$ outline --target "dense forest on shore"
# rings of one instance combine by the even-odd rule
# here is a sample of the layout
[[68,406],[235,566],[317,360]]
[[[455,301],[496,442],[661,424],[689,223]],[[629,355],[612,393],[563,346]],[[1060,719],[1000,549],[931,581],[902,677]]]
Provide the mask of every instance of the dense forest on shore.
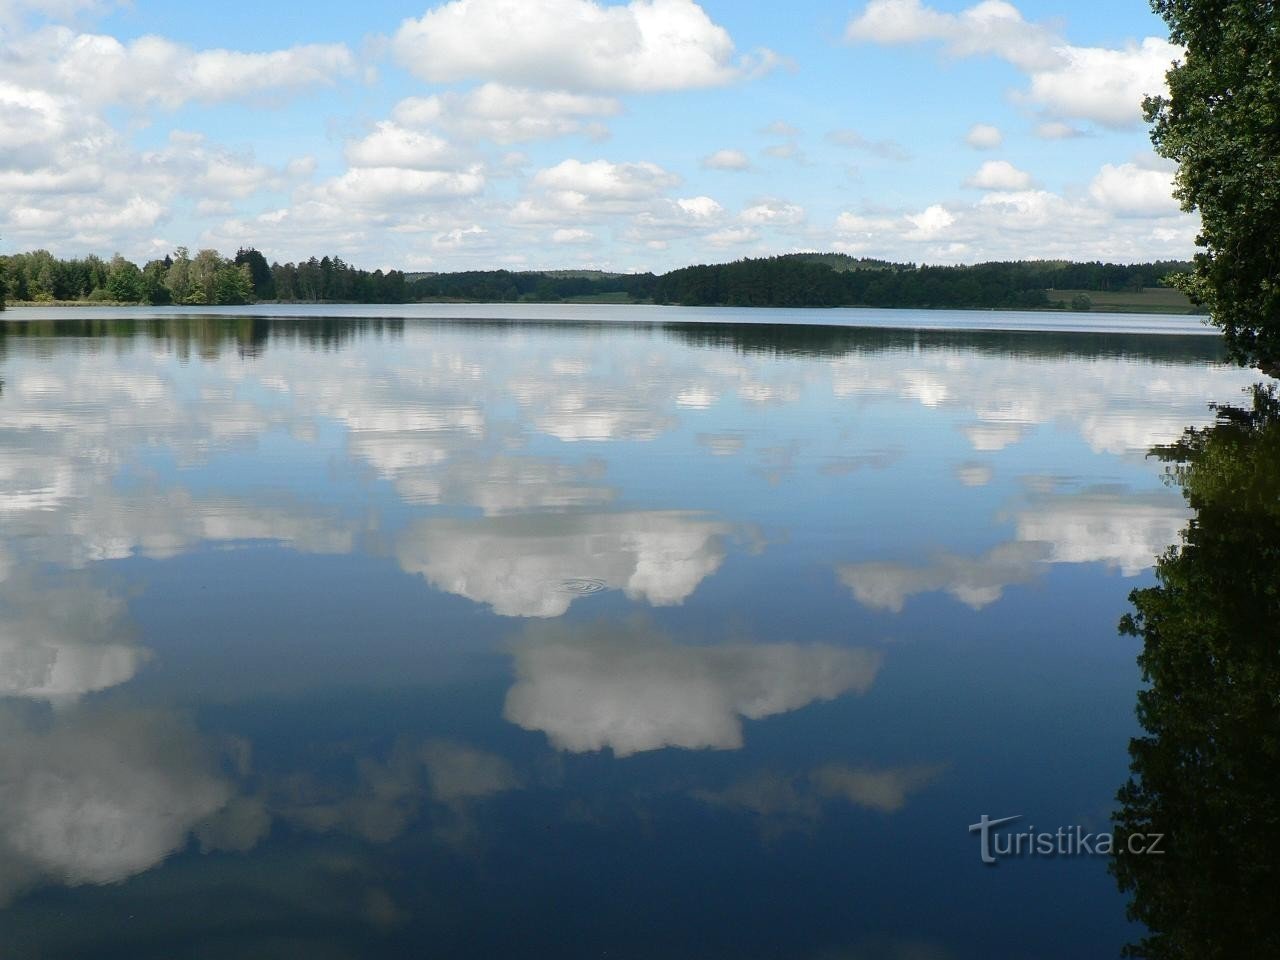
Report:
[[174,254],[139,266],[121,257],[58,259],[45,250],[0,257],[0,280],[8,300],[27,303],[58,302],[217,305],[262,302],[544,302],[589,301],[707,306],[821,307],[850,306],[940,308],[1089,310],[1095,306],[1189,312],[1190,305],[1166,285],[1167,277],[1190,270],[1188,263],[1160,262],[1128,265],[1058,261],[991,262],[967,266],[928,266],[855,258],[841,254],[797,254],[681,268],[664,274],[616,274],[593,271],[477,271],[406,274],[400,271],[366,271],[329,256],[296,263],[269,263],[261,252],[247,247],[228,260],[214,250],[189,251],[180,247]]

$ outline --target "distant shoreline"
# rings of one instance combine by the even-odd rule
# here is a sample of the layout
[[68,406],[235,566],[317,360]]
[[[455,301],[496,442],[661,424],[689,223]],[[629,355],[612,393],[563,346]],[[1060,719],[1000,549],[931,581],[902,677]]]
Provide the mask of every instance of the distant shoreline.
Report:
[[[523,300],[513,301],[448,298],[430,298],[420,300],[378,303],[350,300],[264,300],[238,305],[190,304],[166,304],[156,305],[137,302],[103,300],[7,301],[5,308],[57,309],[120,309],[217,311],[233,305],[238,310],[260,306],[331,307],[336,306],[397,307],[439,304],[443,305],[554,306],[682,306],[678,304],[656,304],[650,300],[601,300],[572,298],[559,300]],[[1208,315],[1196,310],[1181,310],[1158,306],[1104,303],[1096,305],[1086,312],[1057,307],[1016,307],[890,306],[853,305],[784,307],[744,305],[713,305],[718,309],[737,309],[751,311],[794,309],[826,312],[841,309],[857,309],[903,311],[939,311],[977,313],[1013,312],[1058,315],[1078,313],[1117,314],[1140,316],[1203,317]]]

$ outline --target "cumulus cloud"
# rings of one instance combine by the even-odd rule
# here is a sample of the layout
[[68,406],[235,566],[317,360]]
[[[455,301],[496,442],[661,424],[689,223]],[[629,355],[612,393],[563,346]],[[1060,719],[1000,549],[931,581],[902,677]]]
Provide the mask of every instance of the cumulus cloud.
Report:
[[772,61],[771,57],[742,58],[737,55],[730,35],[691,0],[635,0],[625,5],[605,5],[588,0],[455,0],[402,23],[391,44],[395,55],[406,68],[428,82],[451,82],[476,78],[534,87],[629,92],[676,90],[723,85],[742,78]]
[[313,44],[272,51],[250,53],[221,49],[197,50],[158,36],[146,36],[124,43],[109,35],[82,34],[65,27],[53,26],[22,36],[20,49],[9,48],[8,66],[11,77],[43,90],[64,94],[93,105],[121,104],[138,107],[154,105],[172,110],[188,102],[212,103],[267,98],[330,84],[355,72],[355,58],[343,44]]
[[845,211],[835,220],[836,248],[852,254],[871,254],[905,260],[939,263],[973,262],[985,259],[1019,259],[1027,256],[1028,244],[1033,242],[1037,257],[1071,259],[1095,259],[1119,262],[1182,257],[1193,245],[1198,223],[1195,217],[1181,212],[1171,195],[1170,173],[1138,164],[1104,165],[1087,189],[1062,194],[1029,186],[1030,175],[1003,161],[989,161],[966,184],[984,191],[976,202],[935,204],[923,211],[906,210],[865,212]]
[[1029,173],[1019,169],[1006,160],[985,161],[976,172],[966,180],[965,185],[975,189],[1002,191],[1019,191],[1029,189],[1032,185],[1032,179]]
[[489,606],[500,616],[555,617],[564,614],[577,596],[603,589],[622,590],[629,598],[656,606],[679,605],[722,564],[725,554],[723,541],[731,529],[725,524],[693,513],[659,512],[539,514],[495,517],[479,521],[442,519],[424,520],[409,528],[397,543],[396,555],[403,570],[419,574],[437,588]]
[[533,178],[535,185],[554,190],[583,194],[588,197],[612,200],[632,200],[652,198],[679,184],[679,177],[652,163],[646,162],[617,163],[601,160],[585,162],[574,159],[567,159],[554,166],[541,170]]
[[974,149],[983,150],[989,150],[999,148],[1003,143],[1003,135],[999,128],[989,124],[979,123],[972,126],[966,135],[965,142]]
[[1174,61],[1182,56],[1182,49],[1161,38],[1148,37],[1139,44],[1131,44],[1121,49],[1088,48],[1069,46],[1061,49],[1062,62],[1054,67],[1033,72],[1025,96],[1028,102],[1040,107],[1052,117],[1088,119],[1108,128],[1122,128],[1137,125],[1142,119],[1141,103],[1145,97],[1166,92],[1165,76]]
[[761,201],[744,208],[740,215],[741,221],[752,226],[793,226],[804,222],[805,210],[798,205],[780,200],[770,199]]
[[1029,86],[1019,96],[1054,119],[1085,119],[1110,128],[1134,126],[1142,121],[1141,106],[1143,97],[1165,91],[1165,74],[1182,50],[1162,38],[1150,37],[1118,49],[1070,45],[1049,27],[1028,22],[1013,4],[1000,0],[984,0],[957,13],[942,12],[918,0],[872,0],[847,26],[846,36],[849,41],[894,45],[939,41],[955,57],[986,55],[1002,58],[1026,74]]
[[1174,185],[1172,171],[1141,168],[1131,162],[1119,165],[1105,164],[1091,183],[1089,190],[1090,197],[1101,206],[1121,216],[1152,217],[1176,215],[1181,207],[1173,195]]
[[1058,62],[1054,35],[1044,27],[1026,21],[1016,7],[1002,0],[984,0],[956,14],[939,12],[918,0],[871,0],[861,14],[852,19],[845,30],[849,41],[885,44],[904,44],[932,40],[944,41],[953,56],[996,55],[1022,68],[1037,68]]
[[349,143],[345,150],[348,162],[354,167],[398,168],[422,170],[431,170],[453,165],[457,158],[456,151],[448,142],[437,136],[412,130],[385,121],[377,124],[374,130],[362,139]]
[[344,207],[390,211],[406,202],[438,200],[471,196],[482,192],[486,182],[482,168],[475,166],[462,171],[413,169],[391,166],[353,167],[342,174],[313,187],[308,186],[299,191],[299,199]]
[[464,92],[447,92],[427,97],[408,98],[397,104],[392,114],[396,121],[410,127],[437,126],[462,139],[491,141],[500,144],[510,144],[580,134],[599,140],[609,133],[600,120],[622,113],[622,104],[613,98],[562,91],[546,91],[490,82]]
[[560,624],[531,629],[527,637],[512,648],[517,680],[507,695],[503,716],[523,728],[545,732],[556,748],[574,753],[610,749],[619,757],[665,747],[735,749],[743,745],[742,719],[759,719],[796,710],[811,703],[869,689],[880,667],[881,655],[869,650],[786,643],[697,647],[677,644],[635,622],[578,627]]

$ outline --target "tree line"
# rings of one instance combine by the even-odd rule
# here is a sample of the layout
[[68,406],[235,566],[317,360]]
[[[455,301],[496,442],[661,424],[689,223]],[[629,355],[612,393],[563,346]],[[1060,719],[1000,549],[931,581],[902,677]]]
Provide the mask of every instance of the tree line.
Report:
[[[1185,271],[1190,265],[1178,262],[1122,264],[1051,261],[992,262],[966,266],[930,266],[854,258],[838,253],[797,254],[686,267],[665,273],[615,274],[592,271],[473,271],[412,274],[357,269],[336,256],[282,264],[268,261],[258,249],[242,248],[229,260],[210,248],[192,254],[185,247],[140,267],[122,257],[60,259],[43,250],[0,258],[10,300],[210,305],[239,304],[262,301],[392,303],[431,301],[494,302],[556,302],[593,299],[697,306],[822,307],[848,306],[1043,309],[1058,308],[1088,309],[1087,291],[1139,291],[1164,284],[1168,276]],[[1070,298],[1054,298],[1055,290],[1073,290]]]
[[410,299],[402,271],[360,270],[335,257],[312,258],[298,263],[268,263],[262,253],[252,248],[241,248],[233,258],[225,258],[215,249],[200,249],[193,257],[187,247],[180,247],[172,254],[140,266],[118,254],[109,260],[91,254],[82,258],[57,258],[45,249],[0,257],[0,299],[33,302],[137,303],[155,305],[235,305],[260,301],[345,302],[397,303]]

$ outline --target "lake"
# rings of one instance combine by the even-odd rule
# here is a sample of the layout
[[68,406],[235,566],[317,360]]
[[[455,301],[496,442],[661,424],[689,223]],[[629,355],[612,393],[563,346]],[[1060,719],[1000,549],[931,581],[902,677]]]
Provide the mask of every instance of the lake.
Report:
[[693,311],[671,308],[434,306],[231,310],[9,310],[0,331],[0,956],[54,958],[364,957],[873,958],[888,960],[1109,957],[1140,936],[1101,854],[981,858],[980,818],[1020,817],[1019,829],[1108,831],[1128,769],[1142,644],[1116,627],[1192,514],[1150,449],[1215,421],[1211,403],[1242,403],[1255,374],[1228,366],[1196,318],[851,311]]

